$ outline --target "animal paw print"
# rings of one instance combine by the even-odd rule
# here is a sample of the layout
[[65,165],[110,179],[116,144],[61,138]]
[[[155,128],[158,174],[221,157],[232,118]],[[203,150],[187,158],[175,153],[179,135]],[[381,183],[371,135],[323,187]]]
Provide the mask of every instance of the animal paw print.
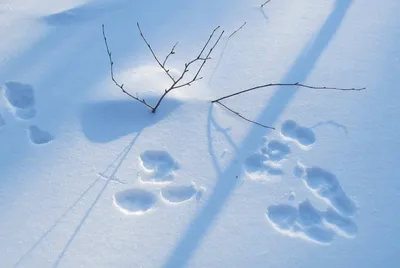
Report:
[[[35,108],[35,96],[33,87],[31,85],[19,83],[20,82],[11,81],[5,83],[4,97],[9,104],[12,112],[14,115],[16,117],[23,120],[30,120],[35,117],[37,112]],[[47,131],[40,128],[37,125],[33,124],[28,127],[28,136],[30,140],[33,144],[39,145],[46,144],[54,140],[54,136]],[[0,113],[0,127],[5,126],[6,124],[4,117]]]
[[314,133],[310,128],[304,127],[296,123],[295,121],[291,120],[286,120],[282,125],[281,129],[281,133],[282,137],[288,140],[294,141],[295,142],[303,148],[306,149],[310,148],[316,141],[316,138]]
[[165,151],[144,151],[140,156],[140,163],[144,171],[144,174],[140,176],[140,180],[145,183],[167,183],[172,181],[174,177],[174,171],[180,168],[179,167],[175,160],[171,157],[169,153]]
[[346,195],[339,182],[335,175],[321,168],[317,167],[306,167],[299,163],[295,169],[295,173],[298,177],[302,178],[305,184],[314,195],[322,199],[339,213],[345,216],[350,217],[356,215],[357,208],[354,202]]
[[276,230],[291,237],[298,237],[322,244],[328,244],[332,242],[336,235],[341,235],[350,238],[355,236],[357,232],[357,226],[351,219],[343,216],[331,209],[324,211],[319,211],[313,206],[309,200],[305,200],[296,207],[289,205],[282,204],[269,206],[266,213],[268,219]]
[[260,151],[255,153],[247,158],[244,165],[247,175],[252,179],[267,179],[271,176],[276,176],[285,174],[281,168],[282,161],[287,158],[291,151],[289,146],[286,144],[277,140],[270,140]]
[[162,186],[159,190],[159,194],[158,196],[148,190],[136,188],[118,192],[114,196],[114,203],[119,210],[125,214],[130,215],[141,215],[154,209],[159,198],[166,204],[182,204],[194,198],[200,200],[204,191],[204,188],[198,186],[193,182],[189,184],[177,184],[173,182],[175,176],[174,171],[179,170],[179,165],[169,153],[165,151],[144,151],[139,158],[139,162],[144,172],[139,178],[142,184],[146,185],[150,184],[158,186]]
[[[349,238],[355,237],[358,229],[356,224],[352,218],[357,214],[357,207],[354,201],[347,196],[336,176],[332,173],[319,167],[308,167],[298,162],[293,171],[294,175],[303,180],[305,186],[309,189],[312,194],[325,202],[328,208],[324,211],[317,210],[308,199],[302,202],[296,206],[284,204],[278,204],[269,206],[266,213],[267,218],[272,225],[277,231],[290,237],[297,237],[323,244],[330,244],[336,236],[341,236]],[[245,169],[250,178],[267,178],[271,175],[284,175],[282,168],[281,168],[283,160],[288,158],[291,153],[289,145],[278,140],[271,140],[259,151],[248,157],[244,164]],[[281,136],[284,140],[293,142],[302,149],[309,149],[316,141],[315,133],[309,128],[300,125],[291,119],[283,123],[281,129]],[[293,191],[289,195],[289,201],[294,201],[295,195]]]

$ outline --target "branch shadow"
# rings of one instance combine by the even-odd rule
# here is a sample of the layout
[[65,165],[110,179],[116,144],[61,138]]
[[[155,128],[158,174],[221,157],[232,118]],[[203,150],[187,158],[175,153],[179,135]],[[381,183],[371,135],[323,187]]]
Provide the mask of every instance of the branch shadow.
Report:
[[[237,164],[233,160],[223,172],[217,164],[213,151],[211,151],[212,161],[219,175],[213,192],[202,209],[194,218],[162,266],[164,268],[177,268],[186,267],[197,249],[201,244],[205,236],[212,226],[217,217],[229,199],[237,184],[237,176],[242,174],[242,168]],[[305,80],[313,70],[318,59],[322,54],[339,28],[347,11],[351,4],[351,0],[336,0],[334,9],[326,20],[313,41],[305,48],[281,82],[283,83],[292,82],[301,82]],[[266,105],[256,121],[267,123],[272,126],[278,119],[285,108],[295,96],[297,89],[293,88],[287,89],[277,90]],[[259,139],[270,131],[253,125],[249,133],[240,146],[237,151],[237,155],[242,155],[257,149]],[[209,144],[209,150],[213,146]],[[212,143],[211,138],[209,143]]]
[[[58,258],[56,263],[54,267],[58,264],[71,243],[83,224],[85,222],[93,208],[101,196],[109,182],[112,181],[127,155],[135,143],[141,133],[137,133],[137,134],[134,138],[121,152],[112,162],[101,174],[105,174],[111,170],[114,165],[116,165],[114,169],[111,173],[107,180],[89,209],[80,222]],[[43,233],[40,237],[26,252],[22,257],[20,257],[13,267],[14,268],[18,267],[45,239],[58,225],[76,206],[86,195],[98,182],[104,178],[99,175],[82,193],[65,211],[53,224],[47,231]]]

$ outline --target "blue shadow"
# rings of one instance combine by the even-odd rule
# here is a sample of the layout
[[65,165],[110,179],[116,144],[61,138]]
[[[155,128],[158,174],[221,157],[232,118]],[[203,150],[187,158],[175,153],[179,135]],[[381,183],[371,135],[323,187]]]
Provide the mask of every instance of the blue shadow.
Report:
[[[132,99],[106,101],[89,103],[84,106],[81,113],[80,119],[82,130],[87,139],[93,142],[100,143],[105,143],[113,141],[130,134],[139,132],[145,128],[154,124],[164,119],[177,108],[181,103],[174,99],[166,99],[161,104],[157,113],[151,113],[150,109],[144,105]],[[159,99],[155,98],[145,98],[148,103],[154,103]]]
[[[230,165],[221,173],[217,167],[218,178],[216,185],[209,199],[200,212],[198,213],[182,236],[173,250],[162,266],[164,268],[177,268],[186,267],[205,236],[211,227],[224,206],[228,201],[237,184],[237,179],[242,173],[241,165],[232,161]],[[313,70],[316,63],[339,28],[347,11],[351,4],[351,0],[337,0],[333,10],[317,34],[315,38],[304,50],[300,55],[290,70],[281,81],[282,83],[295,82],[301,82],[305,80]],[[285,108],[295,96],[297,88],[279,88],[271,98],[256,121],[271,125],[276,122]],[[264,136],[269,132],[266,129],[254,126],[237,150],[237,155],[243,155],[249,152],[257,149],[260,138]],[[214,166],[216,157],[213,151],[210,151]],[[213,143],[209,131],[208,143]],[[208,148],[213,148],[210,144]]]

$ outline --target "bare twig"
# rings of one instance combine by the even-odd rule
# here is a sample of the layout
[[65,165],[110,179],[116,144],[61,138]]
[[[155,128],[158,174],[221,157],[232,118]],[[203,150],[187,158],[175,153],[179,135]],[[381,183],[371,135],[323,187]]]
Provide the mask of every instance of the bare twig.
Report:
[[[145,37],[144,36],[140,26],[138,22],[137,25],[137,26],[141,36],[144,41],[148,47],[154,58],[157,62],[159,65],[165,72],[174,83],[175,81],[175,80],[171,75],[167,69],[165,68],[164,64],[163,64],[160,62],[152,48]],[[167,57],[168,59],[168,56]]]
[[271,129],[275,129],[275,128],[264,125],[255,121],[249,119],[243,116],[239,113],[230,108],[221,102],[221,101],[241,94],[258,89],[263,88],[275,86],[294,86],[307,88],[314,89],[325,89],[329,90],[350,91],[358,91],[366,89],[364,88],[347,88],[327,87],[323,87],[311,86],[299,83],[270,83],[272,84],[267,84],[254,87],[234,93],[211,101],[211,103],[216,103],[220,105],[229,111],[243,119],[249,122],[265,128]]
[[[168,60],[171,55],[175,54],[175,49],[178,44],[177,42],[173,47],[162,63],[161,62],[156,55],[153,49],[145,37],[138,22],[137,25],[138,29],[142,38],[146,44],[154,58],[158,64],[169,77],[173,81],[170,87],[164,90],[164,93],[160,97],[155,106],[148,104],[145,100],[131,94],[126,91],[123,84],[118,83],[114,77],[113,67],[114,63],[112,59],[112,55],[110,51],[105,33],[104,25],[102,25],[104,39],[110,63],[111,77],[112,81],[126,94],[132,98],[146,105],[154,114],[167,94],[171,92],[172,90],[188,86],[191,86],[192,83],[198,81],[203,78],[199,76],[203,68],[207,61],[211,59],[210,55],[213,51],[219,42],[224,32],[223,30],[206,54],[205,52],[214,36],[216,32],[221,26],[216,27],[212,32],[209,37],[207,41],[196,58],[186,63],[185,63],[183,71],[179,77],[175,79],[170,73],[169,69],[166,68],[166,64]],[[189,69],[193,64],[199,62],[200,66],[189,81],[183,83],[183,80],[189,71]]]
[[267,126],[257,122],[249,119],[245,117],[238,112],[235,111],[224,104],[218,101],[215,101],[215,103],[217,103],[232,113],[236,115],[246,121],[251,123],[255,124],[264,128],[276,130],[275,129],[274,127]]
[[262,85],[257,86],[244,90],[225,96],[211,101],[213,103],[239,95],[247,92],[262,88],[277,86],[293,86],[322,90],[329,90],[350,91],[360,91],[365,89],[365,87],[363,88],[346,88],[328,87],[322,86],[324,87],[312,86],[311,86],[303,84],[297,82],[295,83],[273,83]]
[[165,65],[168,59],[171,55],[175,54],[175,49],[178,44],[178,41],[172,48],[168,55],[166,57],[162,65],[165,69]]
[[[208,52],[205,56],[202,56],[205,50],[209,44],[216,31],[221,27],[219,26],[213,30],[206,43],[196,58],[185,64],[184,69],[179,78],[175,80],[173,84],[167,89],[164,92],[157,103],[151,111],[155,112],[159,106],[166,95],[175,89],[184,87],[189,86],[194,82],[203,79],[199,75],[204,66],[209,59],[212,52],[215,48],[219,42],[224,32],[223,30]],[[201,64],[196,73],[190,81],[180,84],[179,84],[185,76],[189,71],[190,66],[200,60]]]
[[102,28],[103,36],[105,43],[105,45],[107,50],[108,58],[109,56],[110,68],[111,78],[115,85],[121,89],[123,93],[140,102],[145,105],[151,109],[153,109],[153,107],[147,103],[144,99],[141,99],[137,96],[135,96],[131,94],[124,89],[124,84],[120,84],[115,80],[114,75],[113,67],[114,63],[112,59],[112,54],[110,50],[108,45],[107,40],[105,33],[105,27],[103,23]]
[[262,8],[268,3],[272,0],[268,0],[262,4],[261,7]]
[[231,34],[229,35],[228,39],[229,39],[244,27],[247,23],[248,22],[244,22],[242,25]]

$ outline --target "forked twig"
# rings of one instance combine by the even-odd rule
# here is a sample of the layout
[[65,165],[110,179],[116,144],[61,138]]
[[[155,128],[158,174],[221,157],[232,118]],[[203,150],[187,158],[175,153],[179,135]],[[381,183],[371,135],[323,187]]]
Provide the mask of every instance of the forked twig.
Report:
[[[210,56],[212,52],[215,48],[219,42],[224,33],[224,31],[221,32],[221,33],[208,52],[205,57],[202,56],[205,50],[209,44],[216,31],[221,27],[219,26],[213,30],[208,39],[206,43],[196,58],[187,63],[185,63],[185,65],[184,69],[179,78],[175,80],[173,84],[167,89],[164,92],[155,106],[153,110],[153,112],[155,112],[161,103],[165,96],[173,90],[179,88],[189,86],[194,82],[202,79],[204,77],[198,77],[206,62],[210,59],[211,59]],[[182,81],[189,69],[190,66],[198,61],[202,62],[196,73],[193,78],[189,81],[182,84],[178,84]]]
[[239,113],[230,108],[221,102],[221,101],[241,94],[258,89],[263,88],[275,86],[294,86],[307,88],[314,89],[329,90],[350,91],[360,91],[366,89],[365,87],[363,88],[347,88],[327,87],[323,86],[323,87],[312,86],[303,84],[296,82],[298,83],[273,83],[257,86],[237,92],[211,101],[211,103],[216,103],[220,105],[229,111],[233,113],[243,119],[249,122],[265,128],[271,129],[275,129],[275,128],[267,126],[255,121],[249,119],[243,116]]
[[[152,54],[154,58],[157,62],[159,65],[169,77],[174,83],[175,81],[175,80],[171,75],[167,69],[166,70],[165,65],[160,62],[152,48],[148,42],[146,38],[145,38],[140,26],[138,22],[137,25],[137,26],[141,36],[144,41]],[[170,52],[171,53],[167,56],[165,61],[163,62],[165,63],[170,54],[174,54]],[[174,49],[173,47],[172,51]]]
[[112,54],[109,48],[107,40],[105,33],[105,27],[103,23],[102,28],[103,36],[105,43],[105,45],[107,50],[108,58],[109,56],[110,68],[111,78],[115,85],[121,89],[123,93],[140,102],[150,108],[153,109],[153,107],[147,103],[144,99],[140,99],[140,98],[131,94],[124,89],[124,84],[119,84],[116,80],[114,76],[114,72],[113,69],[114,63],[112,59]]
[[[217,39],[213,44],[206,54],[204,53],[209,45],[214,36],[216,32],[221,26],[216,27],[212,32],[209,37],[207,41],[196,58],[186,63],[185,63],[183,71],[179,77],[175,79],[170,73],[166,66],[167,61],[171,55],[175,54],[175,49],[178,43],[173,46],[171,50],[162,63],[161,62],[156,55],[153,49],[145,37],[138,22],[137,24],[138,29],[142,38],[146,44],[154,58],[158,64],[164,71],[169,77],[173,81],[170,87],[164,90],[164,93],[160,97],[155,106],[148,104],[145,100],[133,95],[129,93],[124,89],[124,85],[117,82],[114,76],[113,67],[114,63],[112,59],[112,54],[110,51],[105,33],[104,24],[102,26],[104,39],[110,63],[111,74],[111,78],[115,85],[119,87],[123,92],[132,98],[146,105],[154,114],[160,105],[163,100],[168,93],[175,89],[184,87],[191,86],[192,83],[202,79],[202,77],[199,77],[200,74],[207,61],[212,58],[210,56],[213,51],[219,42],[224,33],[224,31],[221,32]],[[198,62],[202,63],[189,81],[183,82],[183,80],[189,71],[189,67]]]

